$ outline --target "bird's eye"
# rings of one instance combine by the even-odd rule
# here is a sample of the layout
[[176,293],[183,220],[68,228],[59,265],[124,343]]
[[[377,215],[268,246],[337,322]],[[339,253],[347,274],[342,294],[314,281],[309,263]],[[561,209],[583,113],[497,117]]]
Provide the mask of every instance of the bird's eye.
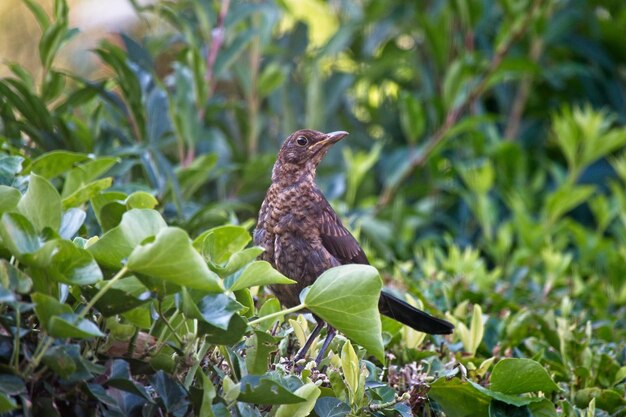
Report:
[[301,146],[304,146],[308,144],[308,140],[307,138],[303,136],[300,136],[296,139],[296,143]]

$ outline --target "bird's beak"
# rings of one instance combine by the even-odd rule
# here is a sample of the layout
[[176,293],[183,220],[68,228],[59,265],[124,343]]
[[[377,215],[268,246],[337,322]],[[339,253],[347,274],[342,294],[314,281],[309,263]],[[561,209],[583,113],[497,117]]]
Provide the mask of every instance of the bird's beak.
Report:
[[344,131],[334,131],[336,132],[331,132],[326,134],[324,138],[318,142],[318,145],[321,146],[331,145],[337,142],[349,134],[348,132]]

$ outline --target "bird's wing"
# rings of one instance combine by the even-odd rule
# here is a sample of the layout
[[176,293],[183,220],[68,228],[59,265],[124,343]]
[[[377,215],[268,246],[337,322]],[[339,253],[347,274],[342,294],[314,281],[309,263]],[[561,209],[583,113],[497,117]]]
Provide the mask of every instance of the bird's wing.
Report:
[[357,241],[343,225],[334,211],[322,195],[323,200],[321,218],[321,223],[319,227],[322,243],[326,250],[342,264],[358,263],[359,264],[369,264],[367,257]]

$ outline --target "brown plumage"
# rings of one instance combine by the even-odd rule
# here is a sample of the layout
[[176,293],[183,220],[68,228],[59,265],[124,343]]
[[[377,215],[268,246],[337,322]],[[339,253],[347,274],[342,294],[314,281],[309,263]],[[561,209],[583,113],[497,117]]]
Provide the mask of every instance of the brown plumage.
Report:
[[[349,134],[341,131],[326,134],[312,130],[299,130],[288,137],[280,149],[272,174],[272,183],[260,209],[257,227],[254,233],[254,243],[266,249],[260,258],[269,262],[279,271],[299,283],[292,285],[274,285],[270,288],[284,305],[290,307],[300,304],[299,295],[302,289],[312,284],[322,272],[334,266],[353,263],[369,264],[366,255],[356,240],[344,226],[315,183],[316,168],[333,144]],[[379,311],[417,330],[433,334],[450,334],[454,328],[449,322],[430,316],[383,291],[379,304]],[[317,332],[322,329],[318,326]]]

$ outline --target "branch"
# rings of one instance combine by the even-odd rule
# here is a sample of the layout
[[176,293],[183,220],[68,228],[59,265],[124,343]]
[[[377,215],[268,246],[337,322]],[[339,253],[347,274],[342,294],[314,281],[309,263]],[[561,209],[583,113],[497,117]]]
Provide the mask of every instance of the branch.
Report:
[[433,134],[428,142],[424,146],[419,154],[412,156],[406,169],[401,174],[398,180],[386,187],[383,192],[377,203],[376,211],[378,212],[389,204],[394,198],[398,191],[400,184],[405,181],[420,167],[424,164],[435,149],[444,139],[463,113],[473,106],[486,90],[490,78],[499,68],[505,56],[511,48],[527,31],[532,18],[543,2],[543,0],[535,0],[530,9],[518,26],[510,32],[507,38],[498,46],[489,66],[482,77],[481,81],[472,88],[469,93],[460,105],[449,110],[445,118],[444,124]]

